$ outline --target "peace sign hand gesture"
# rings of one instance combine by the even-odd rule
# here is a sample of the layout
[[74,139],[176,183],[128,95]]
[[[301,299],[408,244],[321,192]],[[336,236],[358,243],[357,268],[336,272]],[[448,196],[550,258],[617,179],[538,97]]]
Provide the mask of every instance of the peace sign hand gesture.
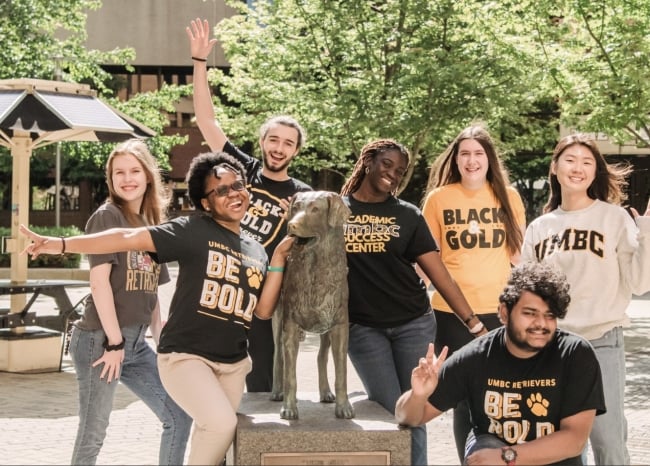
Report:
[[429,397],[435,390],[437,386],[440,372],[443,364],[446,359],[449,347],[445,346],[438,357],[435,356],[434,347],[433,343],[429,343],[428,350],[425,357],[419,359],[419,364],[413,369],[411,377],[411,386],[413,394],[420,397]]

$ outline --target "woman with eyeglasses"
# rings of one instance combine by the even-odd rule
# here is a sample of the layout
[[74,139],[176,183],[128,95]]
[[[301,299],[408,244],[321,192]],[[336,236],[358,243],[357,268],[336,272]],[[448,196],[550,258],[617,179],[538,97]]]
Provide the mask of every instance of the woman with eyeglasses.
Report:
[[59,254],[64,251],[100,254],[131,250],[149,251],[158,264],[177,260],[179,267],[176,289],[170,305],[169,318],[161,333],[158,349],[158,365],[163,385],[175,402],[191,416],[194,422],[188,464],[216,465],[221,463],[234,437],[237,419],[236,413],[244,390],[246,374],[252,369],[247,350],[247,333],[254,314],[261,319],[270,319],[278,299],[284,267],[293,239],[287,237],[278,245],[270,261],[262,245],[241,233],[240,225],[249,205],[249,194],[244,183],[245,171],[241,163],[228,154],[219,152],[201,154],[193,159],[187,178],[189,197],[200,214],[176,218],[158,226],[112,229],[97,234],[60,238],[39,236],[22,225],[20,231],[33,242],[24,250],[35,257],[41,254]]

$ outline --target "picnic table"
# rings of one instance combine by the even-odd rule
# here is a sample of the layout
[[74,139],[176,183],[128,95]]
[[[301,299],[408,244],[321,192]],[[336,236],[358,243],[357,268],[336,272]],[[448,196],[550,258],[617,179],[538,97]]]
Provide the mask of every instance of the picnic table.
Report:
[[[24,308],[19,313],[11,313],[8,309],[0,310],[0,328],[18,328],[30,325],[37,325],[62,332],[66,331],[67,322],[72,320],[70,313],[79,313],[78,304],[73,304],[67,291],[69,288],[80,287],[89,287],[89,282],[82,280],[61,280],[43,279],[39,280],[31,279],[24,282],[15,283],[9,280],[0,280],[0,295],[26,294],[30,295]],[[53,297],[59,314],[39,316],[31,309],[37,299],[41,295]]]

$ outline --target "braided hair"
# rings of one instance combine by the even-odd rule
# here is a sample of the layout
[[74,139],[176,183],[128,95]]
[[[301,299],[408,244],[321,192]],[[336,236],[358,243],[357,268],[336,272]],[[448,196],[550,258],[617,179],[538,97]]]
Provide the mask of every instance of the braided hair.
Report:
[[410,154],[406,147],[392,139],[378,139],[366,144],[362,149],[359,158],[356,163],[350,176],[341,189],[340,195],[344,196],[349,195],[359,189],[365,177],[365,166],[376,157],[381,154],[390,151],[397,151],[403,155],[407,161],[407,165],[410,164]]

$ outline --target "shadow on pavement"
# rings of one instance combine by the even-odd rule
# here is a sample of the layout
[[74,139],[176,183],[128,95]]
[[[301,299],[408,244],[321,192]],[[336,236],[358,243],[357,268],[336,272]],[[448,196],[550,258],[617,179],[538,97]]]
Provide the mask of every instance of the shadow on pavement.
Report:
[[[64,363],[64,372],[51,373],[14,373],[0,372],[0,406],[2,406],[2,418],[46,418],[53,419],[76,416],[78,412],[77,383],[72,367],[66,368]],[[114,401],[114,410],[124,408],[140,400],[126,388],[120,384],[117,389]]]

